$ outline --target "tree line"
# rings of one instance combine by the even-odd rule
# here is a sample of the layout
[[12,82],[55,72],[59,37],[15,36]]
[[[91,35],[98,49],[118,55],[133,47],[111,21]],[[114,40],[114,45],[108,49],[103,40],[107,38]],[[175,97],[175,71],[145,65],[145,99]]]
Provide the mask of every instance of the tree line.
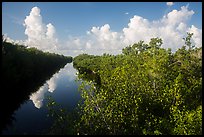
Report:
[[29,95],[33,92],[37,91],[39,87],[55,73],[62,67],[68,63],[72,63],[72,56],[67,56],[59,55],[54,53],[44,52],[35,48],[29,48],[23,45],[16,44],[7,42],[2,34],[2,60],[1,83],[1,87],[2,89],[0,93],[1,107],[1,118],[0,131],[4,128],[8,121],[12,121],[11,116],[16,109],[26,100],[29,99]]
[[[122,49],[122,54],[116,55],[104,54],[101,56],[83,54],[76,56],[73,60],[74,67],[78,69],[80,73],[78,74],[79,78],[82,82],[80,89],[83,100],[80,106],[79,118],[75,124],[76,134],[117,134],[158,135],[193,135],[202,134],[202,47],[198,48],[192,44],[191,39],[193,34],[187,32],[187,37],[183,39],[186,44],[173,53],[170,48],[166,49],[162,48],[162,39],[158,38],[152,38],[148,44],[145,44],[143,40]],[[86,80],[86,77],[91,74],[98,75],[97,81],[94,76]]]

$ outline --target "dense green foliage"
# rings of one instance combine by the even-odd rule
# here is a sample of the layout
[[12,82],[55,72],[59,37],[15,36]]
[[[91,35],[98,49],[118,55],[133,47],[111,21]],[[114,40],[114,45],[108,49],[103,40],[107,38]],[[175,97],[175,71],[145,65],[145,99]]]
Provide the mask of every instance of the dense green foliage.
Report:
[[42,75],[47,75],[45,74],[49,71],[54,71],[50,68],[56,68],[60,66],[64,66],[67,62],[72,62],[72,58],[71,57],[67,57],[53,53],[43,52],[34,48],[28,48],[24,46],[20,45],[15,45],[11,43],[7,42],[3,42],[2,45],[2,62],[3,80],[5,83],[9,83],[8,86],[12,84],[19,85],[25,84],[25,82],[30,82],[30,81],[34,82],[39,79]]
[[37,91],[40,86],[62,67],[68,63],[72,62],[72,57],[68,57],[61,55],[55,54],[53,53],[43,52],[35,48],[28,48],[25,46],[7,42],[4,40],[2,35],[2,61],[1,84],[2,89],[0,93],[0,105],[1,109],[0,126],[0,133],[4,127],[5,128],[6,124],[11,123],[12,119],[12,115],[16,109],[18,109],[23,102],[29,99],[29,95],[33,92]]
[[43,131],[42,130],[42,134],[51,135],[71,135],[76,134],[76,132],[74,126],[74,120],[78,119],[77,114],[78,111],[76,107],[76,109],[71,111],[66,108],[66,109],[64,108],[59,104],[50,96],[47,97],[48,103],[47,102],[46,106],[48,109],[48,113],[47,115],[52,118],[53,118],[53,122],[51,126],[47,129]]
[[[127,47],[122,50],[122,54],[116,56],[105,54],[102,56],[98,56],[82,54],[74,58],[73,66],[79,70],[79,78],[82,78],[81,91],[83,101],[80,105],[81,109],[80,114],[80,118],[76,127],[79,134],[129,134],[148,135],[169,134],[171,135],[202,134],[202,52],[202,48],[196,48],[191,43],[192,34],[188,33],[188,37],[184,38],[186,45],[179,49],[174,53],[169,49],[161,48],[162,40],[158,38],[152,38],[148,45],[141,41],[139,42]],[[88,75],[93,73],[98,76],[100,80],[90,79],[84,79]]]

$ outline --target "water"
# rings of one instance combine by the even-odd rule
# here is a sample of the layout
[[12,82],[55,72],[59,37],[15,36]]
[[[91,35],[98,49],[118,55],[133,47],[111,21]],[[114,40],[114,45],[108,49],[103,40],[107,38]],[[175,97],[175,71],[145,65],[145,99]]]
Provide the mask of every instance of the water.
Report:
[[65,67],[61,69],[48,80],[35,92],[29,96],[30,99],[25,102],[25,103],[21,105],[19,109],[15,111],[14,118],[16,119],[11,123],[13,124],[1,133],[4,134],[41,134],[43,130],[47,129],[51,126],[52,122],[51,118],[47,116],[48,112],[46,105],[48,100],[47,99],[48,96],[50,96],[59,104],[70,111],[74,109],[77,105],[77,104],[80,99],[80,94],[78,90],[78,84],[79,84],[76,80],[76,74],[77,70],[73,68],[73,64],[72,63],[68,63]]

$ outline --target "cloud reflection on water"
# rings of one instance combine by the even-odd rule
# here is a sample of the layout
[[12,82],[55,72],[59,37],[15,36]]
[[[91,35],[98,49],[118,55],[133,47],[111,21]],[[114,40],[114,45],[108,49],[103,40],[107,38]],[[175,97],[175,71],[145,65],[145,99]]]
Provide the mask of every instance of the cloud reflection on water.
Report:
[[30,96],[30,100],[32,100],[36,108],[38,108],[38,109],[42,107],[43,103],[42,103],[44,98],[44,94],[47,92],[48,86],[46,82],[42,87],[40,87],[38,91],[34,93]]
[[73,67],[72,63],[68,63],[65,67],[61,69],[48,80],[47,80],[45,84],[39,88],[39,90],[31,95],[30,96],[30,101],[31,99],[33,103],[36,108],[40,109],[43,105],[43,100],[46,92],[48,92],[53,93],[57,87],[57,84],[58,86],[60,80],[66,80],[70,82],[75,80],[76,76],[76,71]]
[[59,73],[55,74],[54,74],[52,78],[47,81],[48,89],[48,91],[52,93],[56,88],[57,84],[57,81],[59,77]]

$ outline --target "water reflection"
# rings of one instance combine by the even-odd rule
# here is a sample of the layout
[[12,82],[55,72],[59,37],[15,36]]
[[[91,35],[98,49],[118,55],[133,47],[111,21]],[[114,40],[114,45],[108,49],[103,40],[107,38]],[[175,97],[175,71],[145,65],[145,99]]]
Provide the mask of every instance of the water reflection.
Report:
[[[81,98],[80,93],[78,90],[78,82],[74,80],[77,78],[76,74],[77,70],[73,67],[72,63],[68,63],[61,69],[53,75],[52,74],[52,78],[45,80],[44,83],[45,84],[41,83],[42,86],[40,88],[32,89],[36,92],[31,92],[33,93],[32,95],[30,91],[27,95],[26,98],[23,103],[19,104],[19,106],[14,115],[15,121],[12,122],[12,125],[8,125],[6,129],[2,131],[2,134],[6,135],[13,134],[40,134],[44,130],[48,130],[50,127],[53,121],[53,119],[47,116],[48,112],[46,105],[48,103],[47,96],[51,96],[54,100],[64,108],[65,108],[70,111],[71,111],[77,106],[78,102]],[[0,120],[0,124],[2,124],[2,121]]]
[[[32,102],[27,101],[31,98],[35,103],[33,104],[38,108],[42,107],[42,102],[44,98],[43,96],[46,92],[48,88],[48,84],[46,89],[46,84],[41,88],[38,87],[41,85],[47,80],[62,67],[66,66],[64,64],[60,66],[56,66],[55,68],[50,68],[50,70],[43,73],[43,74],[36,76],[36,78],[24,80],[21,81],[19,85],[14,82],[10,82],[13,83],[9,85],[9,83],[4,81],[3,80],[3,85],[5,85],[5,89],[4,87],[1,94],[0,105],[1,110],[0,115],[0,134],[5,133],[14,133],[14,131],[9,132],[5,132],[10,128],[14,126],[12,125],[16,122],[18,118],[17,117],[18,112],[20,112],[24,106],[28,107],[27,112],[22,112],[22,119],[25,119],[25,121],[29,121],[30,120],[24,118],[30,114],[28,113],[32,113],[33,116],[35,114],[32,112],[30,112],[32,108],[31,109],[30,103],[33,106]],[[37,91],[36,95],[30,96],[30,95],[35,92]],[[36,110],[34,106],[34,111]],[[30,118],[33,119],[33,117]],[[25,105],[28,104],[27,106]],[[31,124],[30,122],[29,125]]]
[[52,93],[56,88],[57,84],[56,83],[59,76],[57,75],[59,74],[55,74],[51,79],[47,81],[48,89],[48,91]]
[[[59,72],[53,75],[53,77],[46,81],[46,83],[38,89],[38,91],[30,95],[30,101],[31,99],[35,107],[39,109],[43,106],[43,102],[45,94],[48,92],[53,93],[57,87],[57,86],[61,80],[65,80],[72,81],[76,79],[76,70],[73,68],[72,63],[68,63],[70,64],[67,64],[64,68],[59,70]],[[65,76],[66,78],[66,79],[64,78]]]
[[42,103],[44,98],[44,94],[46,93],[48,88],[47,83],[45,84],[41,87],[40,87],[38,91],[32,94],[31,93],[30,100],[32,100],[32,101],[36,108],[38,108],[38,109],[42,107],[43,103]]
[[46,92],[52,92],[50,93],[54,92],[55,88],[56,90],[57,83],[59,76],[60,72],[61,73],[61,69],[59,72],[53,75],[53,77],[46,81],[46,83],[38,89],[38,91],[33,93],[33,94],[30,95],[30,101],[31,99],[35,107],[39,109],[40,108],[43,106],[43,102],[44,98]]

